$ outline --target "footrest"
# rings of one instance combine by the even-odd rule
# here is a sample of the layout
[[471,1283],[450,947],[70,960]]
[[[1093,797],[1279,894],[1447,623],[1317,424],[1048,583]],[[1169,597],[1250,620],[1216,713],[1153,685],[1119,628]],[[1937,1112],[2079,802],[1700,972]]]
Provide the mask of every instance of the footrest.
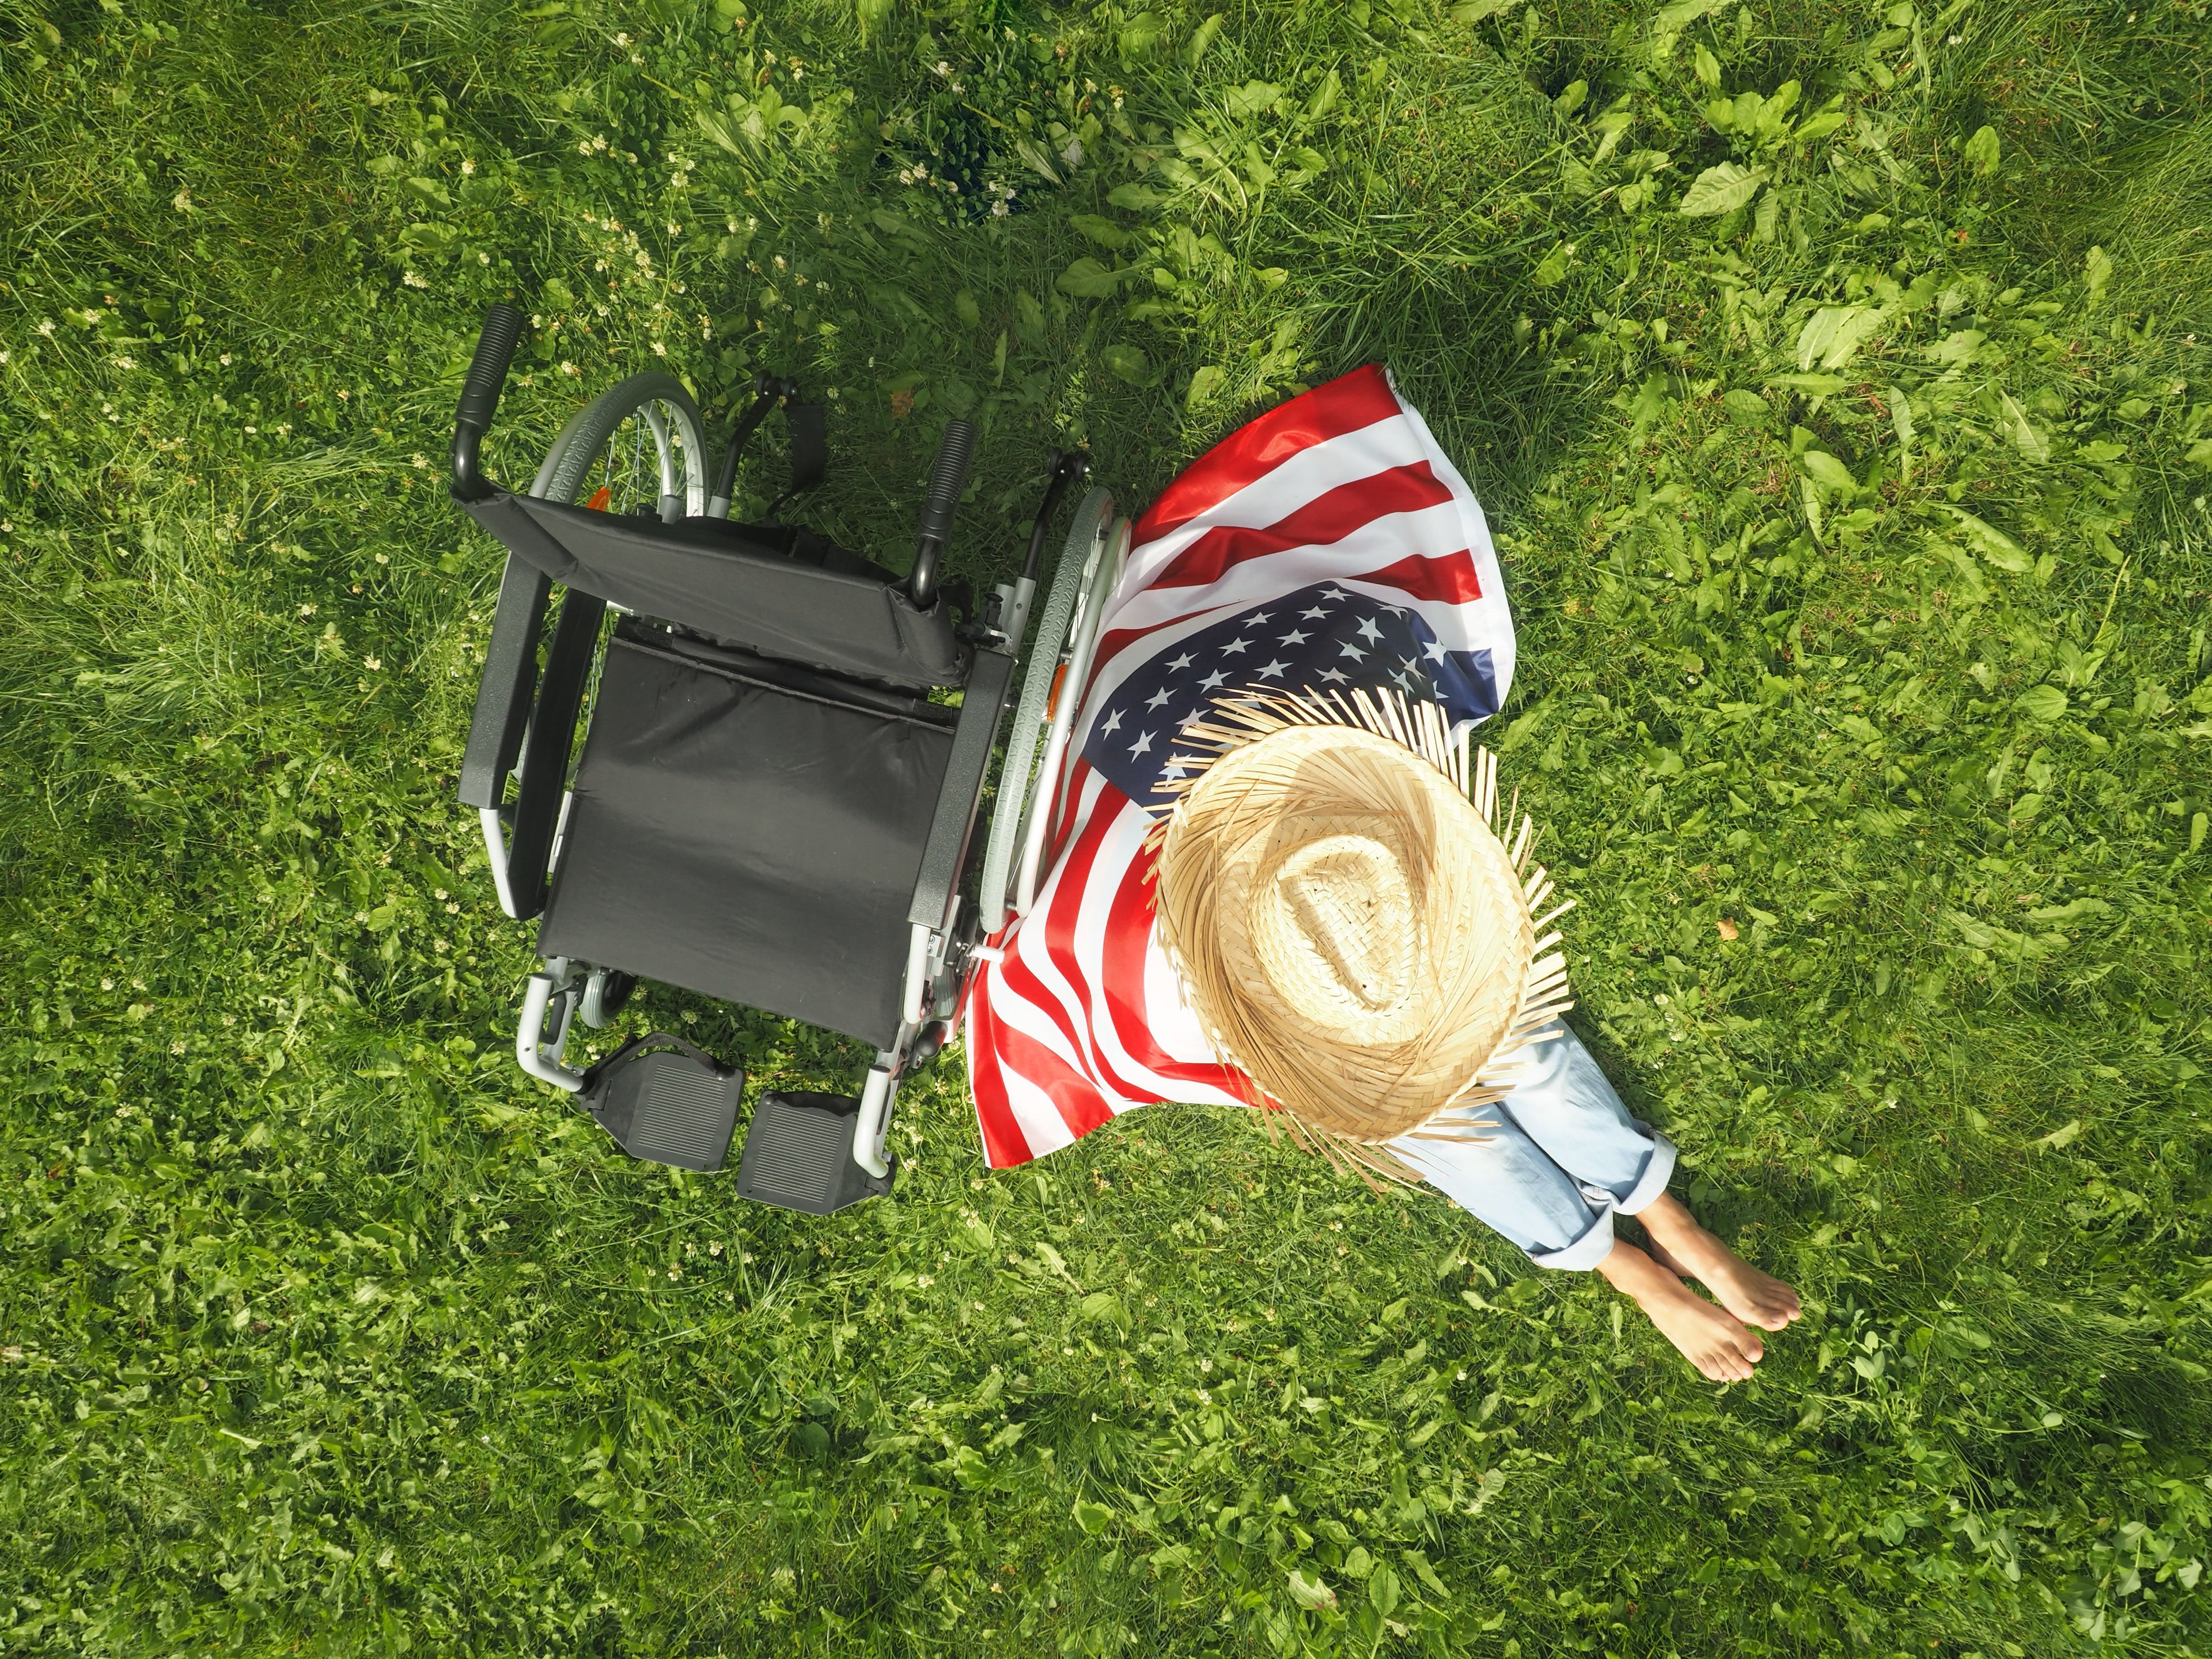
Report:
[[620,1147],[633,1157],[690,1170],[710,1173],[724,1167],[745,1082],[743,1070],[721,1066],[675,1047],[672,1044],[622,1055],[588,1083],[582,1101]]
[[810,1214],[826,1215],[890,1190],[896,1172],[896,1159],[889,1161],[891,1173],[878,1179],[853,1161],[853,1141],[860,1101],[855,1097],[811,1093],[767,1092],[757,1101],[741,1157],[738,1176],[740,1195],[768,1205]]

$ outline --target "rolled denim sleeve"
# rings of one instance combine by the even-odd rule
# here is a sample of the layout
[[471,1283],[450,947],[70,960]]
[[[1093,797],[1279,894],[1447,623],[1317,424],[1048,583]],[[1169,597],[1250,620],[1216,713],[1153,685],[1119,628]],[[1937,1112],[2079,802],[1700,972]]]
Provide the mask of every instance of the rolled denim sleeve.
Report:
[[1401,1139],[1389,1148],[1463,1208],[1523,1250],[1535,1266],[1586,1271],[1603,1261],[1612,1248],[1613,1214],[1638,1212],[1664,1192],[1675,1164],[1675,1149],[1669,1139],[1633,1118],[1581,1041],[1561,1023],[1532,1049],[1521,1082],[1484,1114],[1494,1122],[1481,1142],[1461,1143]]

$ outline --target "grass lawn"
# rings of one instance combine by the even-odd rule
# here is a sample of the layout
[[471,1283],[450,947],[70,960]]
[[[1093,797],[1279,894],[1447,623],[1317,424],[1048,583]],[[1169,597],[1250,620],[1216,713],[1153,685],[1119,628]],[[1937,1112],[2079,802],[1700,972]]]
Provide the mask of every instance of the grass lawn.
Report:
[[[908,0],[5,0],[0,53],[0,1646],[10,1654],[2019,1655],[2205,1653],[2212,1510],[2212,37],[2201,2],[1609,3],[1328,0],[918,5]],[[507,295],[534,316],[489,454],[513,478],[586,396],[643,365],[675,368],[717,421],[762,367],[832,400],[833,477],[808,515],[852,544],[900,557],[942,420],[966,412],[984,429],[957,561],[971,577],[1008,571],[1050,446],[1080,440],[1132,508],[1251,410],[1365,361],[1387,361],[1488,507],[1520,620],[1521,674],[1493,732],[1568,891],[1578,1024],[1632,1103],[1680,1141],[1692,1206],[1809,1304],[1748,1384],[1708,1386],[1593,1276],[1542,1274],[1433,1194],[1376,1197],[1218,1112],[1148,1109],[1030,1169],[986,1175],[955,1053],[905,1094],[897,1194],[822,1221],[741,1204],[733,1183],[627,1162],[510,1053],[530,940],[500,916],[455,778],[501,556],[444,496],[450,415],[483,306]],[[863,1057],[842,1040],[649,987],[614,1030],[679,1030],[772,1084],[849,1089]],[[740,480],[755,509],[778,485],[773,445]]]

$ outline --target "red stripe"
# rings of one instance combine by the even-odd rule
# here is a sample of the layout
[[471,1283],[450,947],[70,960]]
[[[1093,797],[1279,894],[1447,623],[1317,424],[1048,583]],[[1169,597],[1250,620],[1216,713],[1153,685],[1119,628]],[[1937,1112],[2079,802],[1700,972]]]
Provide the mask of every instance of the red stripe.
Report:
[[1382,569],[1367,574],[1338,579],[1393,587],[1418,599],[1457,604],[1480,599],[1482,595],[1471,550],[1464,550],[1437,556],[1411,556]]
[[1436,478],[1430,463],[1425,460],[1392,468],[1347,482],[1320,495],[1275,523],[1262,528],[1223,525],[1206,531],[1149,585],[1154,588],[1204,586],[1218,581],[1232,564],[1305,546],[1326,547],[1386,516],[1435,507],[1450,501],[1450,490]]
[[1104,931],[1101,969],[1106,1008],[1116,1035],[1129,1057],[1152,1072],[1179,1082],[1197,1084],[1240,1097],[1250,1090],[1240,1072],[1215,1063],[1180,1061],[1163,1051],[1154,1039],[1142,994],[1146,982],[1146,963],[1154,918],[1152,873],[1156,865],[1156,854],[1146,848],[1129,865],[1111,901]]
[[1141,545],[1194,519],[1265,475],[1303,449],[1402,413],[1381,365],[1368,365],[1293,399],[1238,429],[1213,447],[1170,484],[1133,527],[1133,543]]
[[1092,770],[1085,759],[1079,751],[1068,763],[1066,785],[1054,803],[1054,816],[1039,864],[1045,875],[1040,878],[1041,887],[1064,854],[1069,836],[1075,831],[1075,817]]
[[[1029,1161],[1034,1155],[1012,1112],[1006,1091],[1001,1054],[1003,1031],[991,994],[976,995],[968,1015],[968,1054],[971,1089],[988,1167],[997,1169]],[[979,974],[974,984],[980,987],[985,975]]]
[[[1103,835],[1095,820],[1065,856],[1065,865],[1055,858],[1047,868],[1057,871],[1052,904],[1045,909],[1031,908],[1016,929],[1025,948],[1042,947],[1060,966],[1079,1000],[1083,995],[1084,978],[1051,949],[1055,913],[1078,911]],[[1060,994],[1045,984],[1021,951],[1010,951],[998,969],[1002,992],[1026,1001],[1047,1015],[1073,1052],[1083,1055],[1091,1049],[1081,1026],[1088,1013],[1072,1015]]]
[[983,1161],[996,1170],[1030,1162],[1037,1154],[1016,1120],[998,1068],[1003,1066],[1044,1092],[1072,1134],[1080,1138],[1114,1116],[1094,1083],[1028,1033],[1001,1024],[994,1013],[979,1023],[970,1049],[981,1057],[989,1071],[975,1089],[975,1123],[982,1133]]
[[[1137,935],[1139,949],[1134,981],[1124,981],[1108,971],[1103,986],[1094,985],[1083,969],[1075,951],[1075,937],[1085,908],[1103,880],[1113,881],[1106,902],[1129,890],[1128,869],[1102,874],[1097,866],[1103,845],[1133,803],[1109,785],[1103,788],[1073,845],[1065,853],[1053,903],[1042,917],[1034,910],[1024,922],[1026,928],[1041,931],[1030,942],[1041,946],[1078,997],[1084,1026],[1079,1035],[1066,1025],[1060,1000],[1019,957],[1007,957],[1005,987],[1033,1004],[1045,1007],[1102,1084],[1122,1097],[1135,1100],[1158,1099],[1157,1094],[1120,1076],[1101,1051],[1091,1028],[1093,997],[1142,994],[1142,930]],[[1071,1121],[1071,1131],[1080,1135],[1095,1124],[1079,1127]],[[1148,871],[1150,863],[1140,857],[1137,866]]]

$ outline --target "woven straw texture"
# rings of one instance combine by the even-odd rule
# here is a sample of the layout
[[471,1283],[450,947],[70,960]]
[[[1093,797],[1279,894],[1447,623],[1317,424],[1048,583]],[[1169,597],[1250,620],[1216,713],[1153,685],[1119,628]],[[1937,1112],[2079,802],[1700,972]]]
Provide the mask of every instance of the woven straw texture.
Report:
[[1551,890],[1543,871],[1523,877],[1534,830],[1524,818],[1510,850],[1496,834],[1495,762],[1449,743],[1432,708],[1357,698],[1351,702],[1245,695],[1184,734],[1212,753],[1179,759],[1191,774],[1159,834],[1157,908],[1163,941],[1218,1052],[1249,1075],[1270,1105],[1288,1115],[1295,1138],[1368,1170],[1402,1179],[1410,1172],[1377,1147],[1404,1134],[1463,1140],[1487,1124],[1471,1115],[1510,1088],[1515,1052],[1567,1005],[1556,933],[1540,939],[1531,910]]

